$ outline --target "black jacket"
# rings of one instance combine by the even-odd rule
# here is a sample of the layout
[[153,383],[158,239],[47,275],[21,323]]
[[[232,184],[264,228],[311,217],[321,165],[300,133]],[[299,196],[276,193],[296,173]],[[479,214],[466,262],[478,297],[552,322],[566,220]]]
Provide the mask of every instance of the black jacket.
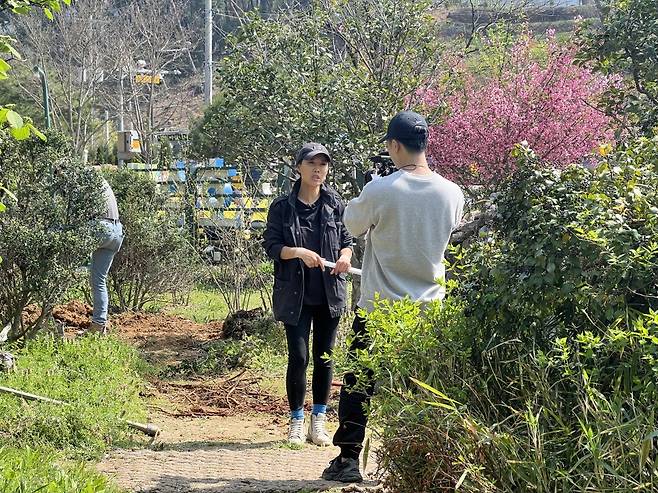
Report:
[[[273,202],[269,209],[266,228],[263,235],[263,245],[268,256],[274,260],[274,276],[273,309],[275,319],[291,325],[296,325],[299,320],[304,297],[304,263],[299,259],[281,260],[280,255],[283,247],[301,247],[301,232],[296,207],[296,202],[300,184],[298,179],[289,195],[280,197]],[[320,256],[335,263],[342,249],[352,247],[353,240],[342,222],[344,204],[336,191],[323,184],[320,192],[323,202],[321,213],[321,223],[322,235]],[[337,317],[344,313],[346,305],[346,279],[344,274],[331,275],[329,269],[325,269],[323,273],[324,286],[331,317]]]

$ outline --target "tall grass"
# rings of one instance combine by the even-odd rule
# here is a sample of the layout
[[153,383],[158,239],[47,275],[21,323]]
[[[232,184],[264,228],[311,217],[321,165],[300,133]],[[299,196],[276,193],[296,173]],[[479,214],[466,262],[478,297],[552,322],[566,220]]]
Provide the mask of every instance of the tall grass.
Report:
[[142,364],[135,350],[113,337],[90,336],[70,341],[64,341],[48,337],[28,341],[25,347],[16,350],[16,371],[0,374],[0,385],[64,401],[69,405],[58,405],[41,402],[28,402],[9,394],[0,393],[0,443],[20,447],[48,447],[64,451],[68,456],[82,458],[97,458],[112,445],[127,439],[130,433],[121,417],[138,421],[144,418],[145,411],[138,395],[143,386],[139,371]]
[[550,493],[573,492],[622,493],[658,491],[658,428],[655,411],[658,393],[658,313],[651,313],[627,323],[622,321],[595,334],[585,330],[572,339],[558,339],[547,352],[510,339],[507,344],[484,349],[475,357],[464,325],[470,323],[458,301],[451,299],[427,309],[422,317],[418,306],[407,302],[385,303],[370,317],[367,328],[372,342],[367,351],[359,352],[356,363],[341,355],[364,379],[366,369],[374,372],[381,385],[372,405],[372,422],[380,436],[379,461],[386,474],[386,486],[397,493],[411,493],[461,491],[470,492]]
[[72,463],[67,461],[52,450],[37,450],[29,448],[18,449],[13,447],[0,447],[0,490],[4,493],[34,493],[38,492],[57,493],[121,493],[120,489],[115,486],[105,477],[80,463]]

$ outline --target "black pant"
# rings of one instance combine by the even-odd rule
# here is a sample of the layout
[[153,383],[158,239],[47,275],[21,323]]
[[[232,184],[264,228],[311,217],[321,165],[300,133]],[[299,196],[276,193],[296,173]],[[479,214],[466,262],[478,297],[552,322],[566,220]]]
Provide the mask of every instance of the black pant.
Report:
[[[356,376],[352,373],[345,374],[343,385],[341,389],[338,412],[339,416],[339,426],[333,438],[333,444],[341,449],[341,457],[358,459],[362,448],[368,418],[364,406],[369,404],[374,390],[374,384],[372,372],[368,371],[369,380],[365,393],[351,390],[356,383]],[[368,345],[368,339],[366,331],[366,320],[357,315],[354,320],[352,328],[354,335],[350,348],[351,355],[358,349],[365,349]]]
[[316,306],[303,305],[298,325],[285,324],[289,355],[286,382],[288,399],[291,410],[297,410],[303,407],[306,389],[306,371],[309,361],[309,344],[311,321],[313,325],[313,361],[314,365],[312,381],[313,399],[313,404],[327,404],[329,397],[333,372],[333,361],[321,357],[326,354],[331,355],[335,342],[340,317],[332,318],[330,314],[328,304]]

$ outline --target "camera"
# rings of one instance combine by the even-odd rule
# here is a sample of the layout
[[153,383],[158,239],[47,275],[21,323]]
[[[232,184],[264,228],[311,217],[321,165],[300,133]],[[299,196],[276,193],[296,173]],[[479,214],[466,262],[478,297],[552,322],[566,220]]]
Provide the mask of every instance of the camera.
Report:
[[394,164],[387,151],[383,151],[378,154],[369,158],[373,165],[365,174],[365,183],[372,181],[373,174],[380,177],[387,176],[399,170]]

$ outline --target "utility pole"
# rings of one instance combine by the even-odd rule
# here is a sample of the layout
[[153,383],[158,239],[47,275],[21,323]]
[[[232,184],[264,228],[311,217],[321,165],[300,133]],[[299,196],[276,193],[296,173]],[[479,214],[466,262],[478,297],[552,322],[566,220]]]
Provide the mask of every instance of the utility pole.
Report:
[[212,0],[205,0],[205,51],[204,74],[204,101],[206,105],[210,105],[213,97],[212,83],[213,77],[212,52],[212,35],[213,23]]
[[[120,83],[119,106],[119,127],[118,129],[120,138],[123,138],[124,124],[124,94],[123,96],[124,89],[123,76],[123,66],[120,69]],[[121,168],[124,166],[125,162],[123,158],[118,158],[118,167]]]
[[104,110],[105,130],[105,144],[107,148],[109,148],[110,138],[110,134],[109,115],[109,111],[107,108]]
[[50,103],[49,92],[47,78],[45,71],[39,66],[35,66],[34,69],[35,73],[40,77],[42,88],[42,92],[44,108],[44,113],[46,129],[51,129]]

